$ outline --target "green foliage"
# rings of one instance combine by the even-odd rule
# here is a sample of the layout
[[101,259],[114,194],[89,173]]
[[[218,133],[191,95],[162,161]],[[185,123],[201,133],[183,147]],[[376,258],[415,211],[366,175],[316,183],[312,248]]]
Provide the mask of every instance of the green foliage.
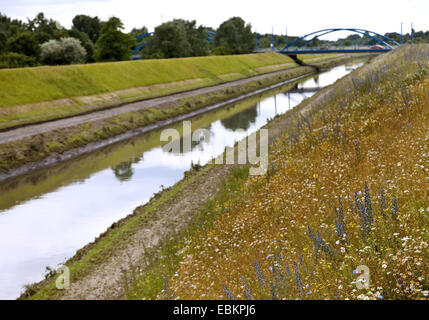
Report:
[[75,38],[70,37],[68,38],[62,38],[59,40],[51,40],[45,43],[41,47],[41,55],[42,61],[46,64],[54,65],[67,64],[71,64],[83,62],[86,54],[86,50],[82,46],[79,40]]
[[205,29],[203,26],[196,27],[196,21],[191,21],[186,23],[187,38],[191,46],[192,50],[191,56],[205,56],[209,54],[209,42],[206,38]]
[[98,17],[97,16],[93,18],[89,16],[85,15],[78,15],[73,18],[72,22],[73,24],[73,28],[88,35],[89,39],[94,43],[98,40],[101,28],[102,28],[102,23]]
[[126,60],[130,58],[131,52],[131,47],[134,42],[130,35],[124,34],[121,30],[123,29],[123,25],[120,19],[115,17],[112,17],[104,24],[100,32],[100,36],[96,43],[94,57],[96,61],[117,61]]
[[5,15],[0,14],[0,33],[3,33],[8,38],[12,37],[13,36],[18,33],[20,33],[26,30],[26,28],[25,24],[18,20],[13,20],[9,18]]
[[11,52],[7,53],[5,53],[0,55],[0,69],[3,68],[14,68],[25,67],[36,66],[37,62],[35,58],[33,57],[29,57],[25,55],[17,53]]
[[221,24],[216,33],[215,39],[215,43],[218,48],[220,46],[225,47],[229,54],[238,54],[249,53],[253,51],[254,47],[254,37],[251,31],[251,25],[249,24],[246,25],[244,20],[239,17],[233,17],[226,21]]
[[38,58],[40,54],[40,46],[38,41],[36,37],[32,32],[27,31],[16,35],[7,41],[7,51],[23,54],[27,56],[32,56]]
[[213,48],[211,53],[214,55],[226,55],[230,54],[230,52],[226,47],[222,46],[218,46],[218,47]]
[[67,32],[57,21],[50,19],[46,19],[43,13],[39,13],[33,20],[29,20],[27,27],[27,29],[33,33],[37,40],[39,44],[43,43],[51,39],[58,39],[62,37],[67,37]]
[[6,49],[7,37],[5,33],[1,32],[0,33],[0,53],[4,52]]
[[204,28],[201,26],[197,28],[196,25],[196,21],[187,21],[179,19],[178,19],[165,23],[157,27],[153,36],[148,41],[147,48],[144,52],[145,55],[152,58],[171,58],[178,57],[201,56],[209,55],[209,44],[205,37]]
[[173,20],[173,21],[165,23],[155,28],[155,32],[151,39],[148,40],[147,48],[149,56],[154,55],[158,57],[168,58],[179,57],[187,57],[191,55],[191,47],[189,42],[187,38],[185,26],[180,20]]
[[80,40],[82,46],[85,48],[86,52],[86,62],[94,62],[93,56],[94,52],[94,44],[86,33],[78,30],[76,27],[72,27],[72,29],[68,32],[70,37],[76,38],[76,39]]
[[140,28],[133,28],[129,34],[135,39],[138,36],[148,33],[148,29],[144,26]]

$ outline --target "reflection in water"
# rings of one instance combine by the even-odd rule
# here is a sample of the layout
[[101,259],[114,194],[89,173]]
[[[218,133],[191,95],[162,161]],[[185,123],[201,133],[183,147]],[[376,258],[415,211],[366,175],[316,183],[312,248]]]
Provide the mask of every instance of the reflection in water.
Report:
[[319,75],[316,75],[313,79],[313,80],[315,84],[319,84]]
[[[204,164],[223,152],[226,146],[230,146],[262,127],[270,119],[291,109],[313,92],[290,92],[268,95],[258,101],[254,98],[242,102],[228,109],[224,108],[192,119],[192,129],[207,128],[210,133],[210,139],[197,137],[192,144],[192,151],[184,154],[176,154],[164,151],[160,142],[160,131],[149,133],[60,165],[16,180],[0,186],[0,299],[17,298],[23,285],[41,280],[46,266],[54,267],[73,255],[77,250],[93,240],[113,223],[131,213],[134,208],[147,202],[154,193],[158,192],[161,185],[168,187],[180,180],[193,163]],[[320,75],[317,79],[309,79],[300,84],[297,88],[312,88],[329,85],[349,72],[342,66]]]
[[258,115],[257,106],[256,104],[255,106],[248,109],[240,113],[233,115],[230,117],[221,120],[222,125],[226,128],[233,130],[241,129],[246,130],[248,130],[250,126],[256,122],[256,119]]
[[134,171],[132,167],[132,165],[141,161],[142,157],[136,157],[136,158],[125,161],[117,165],[112,167],[113,172],[117,179],[122,182],[130,180],[132,178]]
[[[164,145],[163,150],[166,153],[170,154],[174,156],[180,156],[184,154],[195,152],[197,150],[204,151],[204,142],[209,143],[212,132],[209,127],[205,127],[204,133],[205,132],[209,131],[209,133],[206,137],[199,129],[197,132],[192,132],[190,135],[182,136],[178,140],[170,140],[171,143],[173,141],[178,143],[178,148],[169,147],[168,145]],[[190,142],[190,149],[185,147],[185,140]]]

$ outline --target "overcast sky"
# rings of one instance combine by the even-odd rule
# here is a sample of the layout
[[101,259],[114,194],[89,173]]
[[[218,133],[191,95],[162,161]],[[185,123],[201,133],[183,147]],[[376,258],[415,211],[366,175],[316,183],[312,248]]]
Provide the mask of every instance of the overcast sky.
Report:
[[154,27],[163,22],[176,18],[195,20],[200,24],[217,28],[220,23],[233,16],[240,16],[247,22],[251,23],[253,30],[262,33],[270,33],[273,27],[276,34],[284,34],[287,27],[289,35],[300,35],[321,29],[333,27],[350,27],[366,29],[380,33],[396,31],[400,33],[400,23],[404,22],[404,33],[409,32],[412,21],[416,30],[429,30],[429,0],[362,0],[356,1],[334,0],[300,0],[296,1],[278,0],[266,0],[260,1],[246,0],[213,0],[209,1],[199,0],[154,0],[150,1],[136,0],[0,0],[0,12],[8,16],[26,21],[26,17],[33,18],[38,12],[44,12],[46,16],[58,21],[64,26],[70,28],[73,17],[78,14],[97,16],[103,20],[113,16],[119,17],[123,21],[126,31],[130,31],[134,27],[148,26],[149,31],[153,31]]

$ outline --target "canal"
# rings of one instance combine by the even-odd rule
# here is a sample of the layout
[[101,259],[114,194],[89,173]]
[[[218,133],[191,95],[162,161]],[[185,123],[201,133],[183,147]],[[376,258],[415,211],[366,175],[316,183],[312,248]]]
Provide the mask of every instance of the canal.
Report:
[[[290,84],[250,99],[192,118],[192,129],[207,128],[210,132],[210,139],[194,144],[191,151],[183,154],[175,154],[163,151],[160,139],[160,130],[151,132],[43,170],[38,171],[3,183],[0,187],[0,299],[13,299],[18,297],[24,285],[42,280],[47,266],[55,268],[72,256],[80,248],[91,242],[114,222],[132,213],[133,209],[147,202],[151,196],[162,188],[171,186],[183,178],[184,172],[190,169],[192,163],[204,164],[223,152],[226,146],[232,146],[235,142],[256,131],[277,115],[284,113],[315,93],[318,89],[333,83],[364,63],[360,61],[355,61],[346,65],[339,66],[310,78],[302,80],[297,84]],[[182,124],[175,126],[180,131]]]

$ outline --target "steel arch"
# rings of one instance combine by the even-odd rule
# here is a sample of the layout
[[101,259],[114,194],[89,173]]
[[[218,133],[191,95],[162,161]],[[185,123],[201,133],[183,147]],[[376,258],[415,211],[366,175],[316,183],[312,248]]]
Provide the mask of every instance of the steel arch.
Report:
[[[316,35],[311,39],[298,46],[301,47],[310,42],[321,36],[334,32],[343,31],[349,31],[361,34],[374,40],[377,42],[382,44],[390,48],[393,46],[388,43],[389,42],[394,45],[399,46],[400,44],[393,40],[387,37],[372,31],[367,30],[363,29],[353,28],[332,28],[328,29],[324,29],[313,32],[305,35],[301,37],[289,44],[284,47],[281,51],[287,51],[287,49],[304,40],[309,36]],[[382,38],[383,40],[376,38],[378,37]]]
[[[132,51],[132,55],[134,55],[144,47],[146,46],[146,42],[144,42],[139,45]],[[143,34],[136,37],[136,40],[140,40],[146,37],[152,36],[153,32],[149,32],[144,34]]]

